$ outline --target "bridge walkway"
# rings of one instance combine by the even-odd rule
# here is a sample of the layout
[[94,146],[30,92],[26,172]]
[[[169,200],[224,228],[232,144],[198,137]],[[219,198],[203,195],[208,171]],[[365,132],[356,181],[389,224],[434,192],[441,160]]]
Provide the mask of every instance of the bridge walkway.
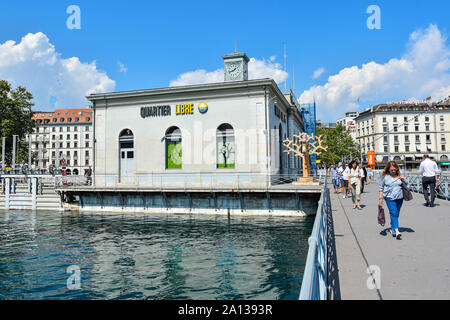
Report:
[[[413,193],[414,199],[408,202],[404,201],[400,214],[399,223],[402,240],[398,240],[389,234],[390,222],[389,212],[385,204],[386,226],[382,227],[377,223],[378,203],[378,183],[373,182],[365,186],[365,191],[361,196],[361,204],[363,210],[353,210],[351,197],[344,199],[341,193],[337,194],[330,188],[334,234],[334,238],[329,241],[335,245],[335,251],[337,265],[334,269],[334,278],[331,298],[347,300],[352,299],[362,300],[395,299],[449,299],[450,293],[450,201],[436,199],[434,208],[424,207],[425,202],[422,194]],[[372,284],[373,280],[379,278],[379,288]],[[372,277],[367,271],[370,265],[374,272]]]

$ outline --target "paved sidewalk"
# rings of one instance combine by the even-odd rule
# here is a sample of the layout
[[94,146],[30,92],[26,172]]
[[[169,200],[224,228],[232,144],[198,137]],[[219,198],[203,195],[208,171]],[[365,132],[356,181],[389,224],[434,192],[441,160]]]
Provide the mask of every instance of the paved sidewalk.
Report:
[[[402,240],[395,239],[387,230],[390,226],[389,212],[385,204],[386,226],[382,227],[377,223],[378,203],[378,183],[373,182],[365,187],[365,191],[361,196],[361,203],[363,210],[353,210],[351,198],[342,199],[342,194],[336,195],[331,188],[330,192],[333,214],[337,261],[341,299],[450,299],[450,201],[435,199],[436,207],[432,208],[423,206],[425,202],[422,194],[413,193],[414,200],[408,202],[404,201],[400,212],[399,223]],[[368,266],[379,266],[380,289],[369,289],[367,285],[368,280],[373,280],[367,271]],[[376,272],[373,277],[377,277]]]

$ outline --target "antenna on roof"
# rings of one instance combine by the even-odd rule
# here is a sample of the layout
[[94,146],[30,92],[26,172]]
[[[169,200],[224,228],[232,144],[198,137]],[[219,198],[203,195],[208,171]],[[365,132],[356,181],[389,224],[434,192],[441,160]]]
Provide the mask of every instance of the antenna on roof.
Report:
[[235,40],[235,53],[237,53],[237,40]]
[[[287,58],[286,51],[286,42],[284,42],[284,70],[286,73],[286,56]],[[285,80],[285,93],[287,89],[286,86],[286,78]]]

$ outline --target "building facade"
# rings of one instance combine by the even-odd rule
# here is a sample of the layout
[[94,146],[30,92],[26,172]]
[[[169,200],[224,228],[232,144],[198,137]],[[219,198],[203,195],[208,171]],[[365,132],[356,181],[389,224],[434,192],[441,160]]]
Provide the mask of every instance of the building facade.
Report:
[[58,109],[53,112],[34,112],[33,119],[37,125],[34,131],[30,136],[32,145],[32,151],[35,155],[32,165],[32,170],[39,170],[50,171],[51,168],[60,169],[64,166],[68,175],[84,175],[86,171],[92,168],[93,162],[93,113],[92,109],[84,108],[77,109]]
[[424,154],[428,154],[438,162],[447,162],[450,155],[450,99],[433,104],[421,103],[412,104],[408,103],[383,104],[372,107],[362,112],[355,118],[356,124],[356,140],[361,147],[366,162],[368,150],[374,150],[377,167],[382,167],[390,160],[398,161],[400,165],[412,169],[417,168],[422,160]]
[[303,132],[304,128],[303,120],[298,106],[291,101],[291,96],[283,94],[272,79],[247,80],[247,60],[245,54],[236,53],[224,56],[225,72],[225,82],[218,83],[91,95],[87,97],[93,104],[94,132],[95,137],[94,154],[94,182],[97,186],[120,184],[151,184],[155,174],[173,175],[174,179],[193,174],[239,174],[250,173],[249,177],[259,174],[272,175],[298,174],[301,167],[300,161],[284,152],[282,142],[293,134]]
[[336,123],[338,125],[340,124],[347,128],[348,132],[349,132],[351,137],[356,141],[356,135],[357,137],[356,130],[356,124],[355,119],[359,114],[359,112],[347,112],[344,117],[337,120]]

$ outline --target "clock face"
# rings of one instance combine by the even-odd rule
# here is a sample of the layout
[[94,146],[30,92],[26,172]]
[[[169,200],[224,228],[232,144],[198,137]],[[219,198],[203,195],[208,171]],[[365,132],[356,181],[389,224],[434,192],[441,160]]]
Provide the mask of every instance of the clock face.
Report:
[[231,62],[226,65],[227,67],[227,72],[229,76],[231,79],[235,79],[238,78],[242,71],[242,64],[237,62]]

